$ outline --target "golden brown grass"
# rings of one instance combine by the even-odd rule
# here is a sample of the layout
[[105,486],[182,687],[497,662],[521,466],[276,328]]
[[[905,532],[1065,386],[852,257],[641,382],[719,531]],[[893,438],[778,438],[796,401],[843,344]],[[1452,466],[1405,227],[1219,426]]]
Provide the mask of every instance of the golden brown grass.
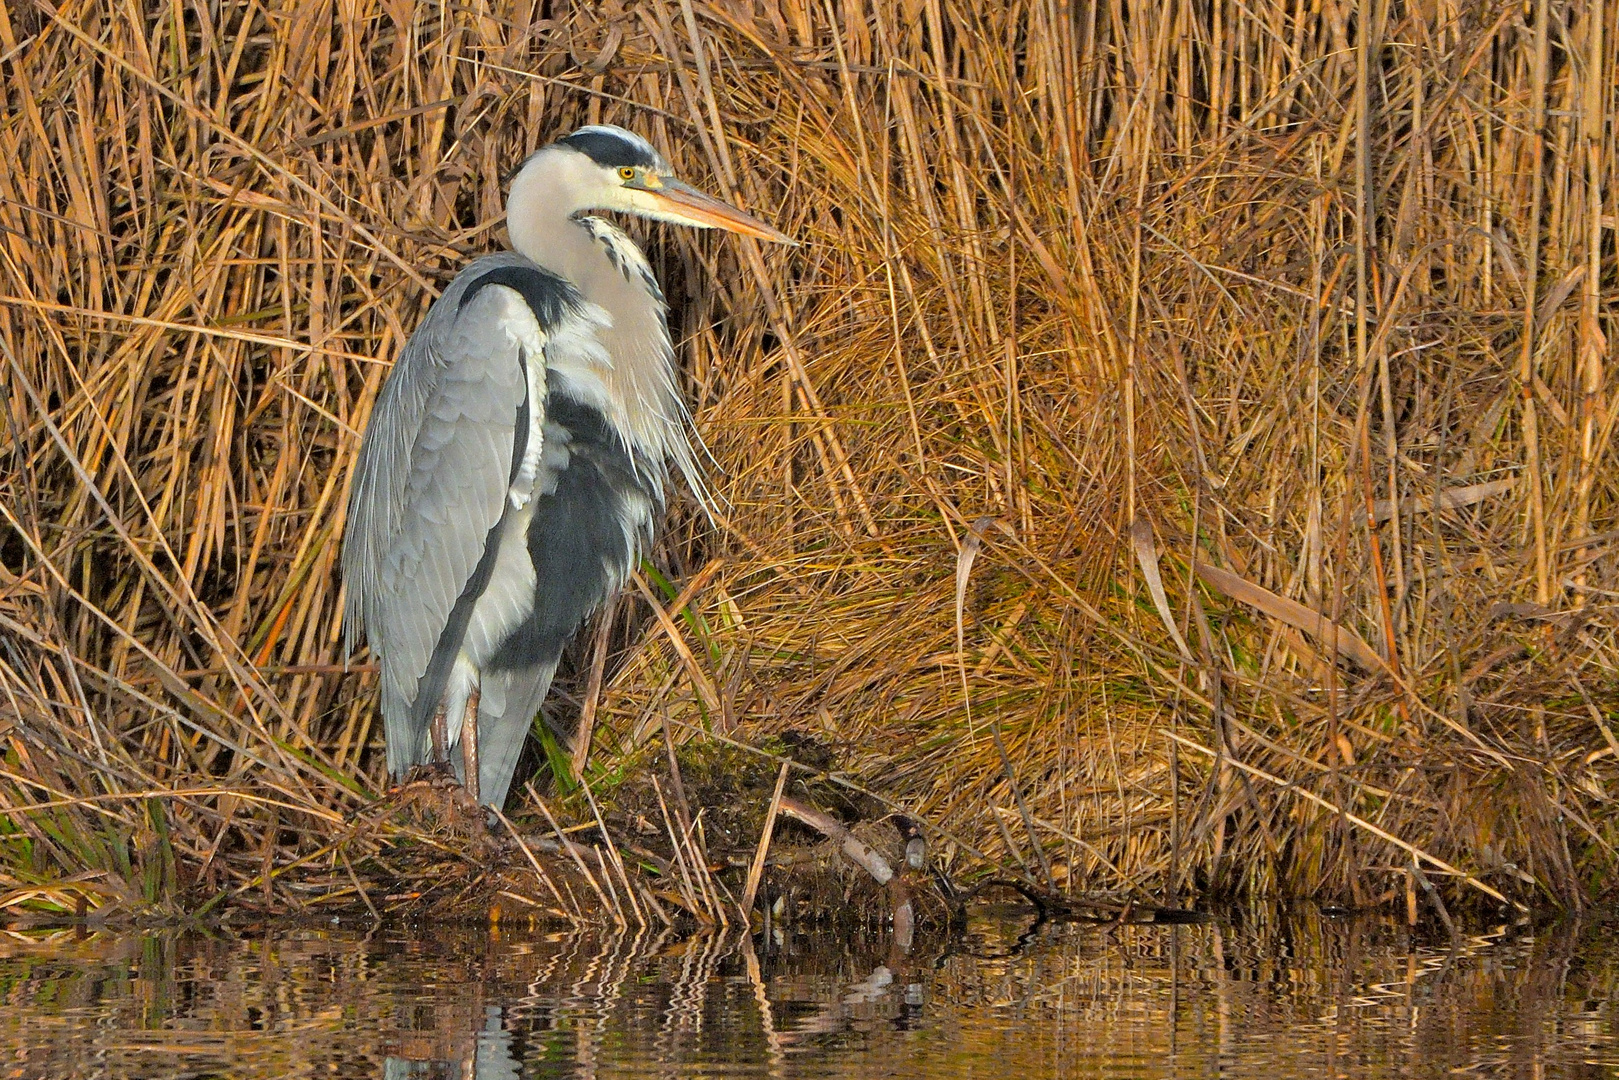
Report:
[[644,229],[671,297],[692,399],[727,509],[717,530],[678,504],[655,561],[676,585],[722,558],[678,604],[654,582],[622,607],[629,625],[593,708],[598,780],[659,734],[808,732],[833,744],[849,777],[1034,879],[1161,898],[1201,888],[1417,904],[1424,895],[1578,905],[1614,887],[1619,771],[1619,470],[1615,470],[1616,4],[1294,4],[889,0],[430,5],[9,0],[0,10],[0,387],[0,702],[8,904],[250,893],[291,901],[288,868],[337,865],[328,836],[382,787],[371,675],[342,672],[336,566],[349,466],[387,366],[440,285],[470,256],[500,244],[501,176],[527,151],[582,121],[616,121],[648,134],[691,179],[745,203],[806,243],[797,251]]

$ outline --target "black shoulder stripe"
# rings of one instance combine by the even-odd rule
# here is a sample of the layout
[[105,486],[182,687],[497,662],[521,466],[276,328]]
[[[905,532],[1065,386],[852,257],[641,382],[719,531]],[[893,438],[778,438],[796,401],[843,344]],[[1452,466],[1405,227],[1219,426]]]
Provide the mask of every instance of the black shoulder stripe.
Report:
[[481,274],[469,283],[462,295],[457,310],[462,310],[485,286],[502,285],[517,291],[524,299],[542,328],[548,331],[579,306],[575,289],[561,278],[538,267],[517,265],[496,267]]

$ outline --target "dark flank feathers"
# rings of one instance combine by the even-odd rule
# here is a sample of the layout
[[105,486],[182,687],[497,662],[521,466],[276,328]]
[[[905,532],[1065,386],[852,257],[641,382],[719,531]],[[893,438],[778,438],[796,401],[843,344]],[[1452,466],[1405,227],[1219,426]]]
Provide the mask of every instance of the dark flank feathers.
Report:
[[[548,394],[545,437],[567,445],[567,462],[538,499],[527,537],[537,582],[535,612],[507,639],[491,665],[496,669],[555,662],[580,625],[621,585],[650,540],[650,530],[662,503],[654,477],[662,470],[647,462],[635,462],[600,411],[554,389]],[[624,529],[624,515],[643,500],[651,509],[630,530]]]

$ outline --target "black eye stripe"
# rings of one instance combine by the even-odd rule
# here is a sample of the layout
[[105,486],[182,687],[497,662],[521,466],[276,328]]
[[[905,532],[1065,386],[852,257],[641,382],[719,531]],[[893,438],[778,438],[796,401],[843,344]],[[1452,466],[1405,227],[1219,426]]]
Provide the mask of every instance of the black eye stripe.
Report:
[[582,153],[597,163],[610,168],[637,167],[648,169],[655,169],[658,163],[645,146],[639,146],[623,137],[596,130],[584,130],[557,140],[557,145],[565,146]]

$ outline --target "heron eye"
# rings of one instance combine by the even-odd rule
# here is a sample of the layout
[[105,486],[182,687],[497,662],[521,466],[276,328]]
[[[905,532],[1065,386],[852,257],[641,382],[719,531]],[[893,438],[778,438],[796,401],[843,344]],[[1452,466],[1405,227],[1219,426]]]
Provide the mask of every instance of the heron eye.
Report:
[[629,166],[623,166],[618,169],[618,174],[622,180],[628,182],[635,178],[636,172],[634,168]]

